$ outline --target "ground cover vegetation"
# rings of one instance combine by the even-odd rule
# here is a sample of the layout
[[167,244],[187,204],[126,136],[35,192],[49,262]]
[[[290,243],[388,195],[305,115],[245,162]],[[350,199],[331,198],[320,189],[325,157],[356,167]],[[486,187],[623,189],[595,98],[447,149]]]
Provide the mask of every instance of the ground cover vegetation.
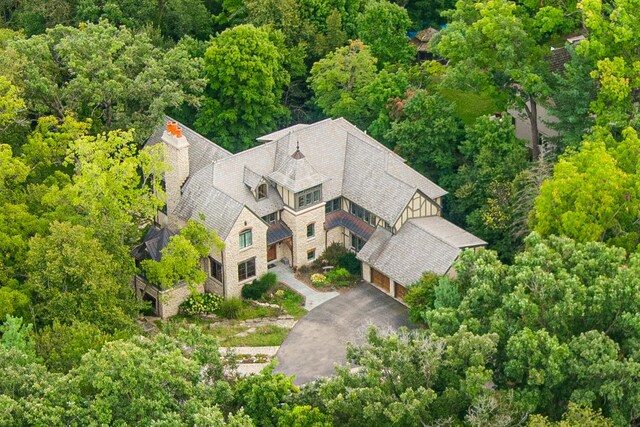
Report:
[[[510,0],[369,1],[357,0],[162,0],[127,1],[11,0],[0,3],[0,423],[6,425],[164,424],[169,425],[521,425],[540,426],[639,425],[637,268],[638,230],[639,93],[638,3],[627,0],[582,0],[577,2]],[[196,220],[170,242],[161,262],[136,266],[128,252],[139,242],[164,199],[159,179],[166,167],[160,148],[142,149],[143,142],[167,112],[234,152],[254,145],[256,136],[289,124],[343,116],[407,159],[409,164],[448,190],[443,215],[487,241],[491,250],[462,256],[457,279],[426,277],[408,293],[412,315],[429,329],[385,335],[371,331],[367,345],[349,350],[349,360],[361,369],[340,369],[335,377],[298,390],[287,377],[268,373],[242,380],[233,374],[233,362],[218,357],[216,337],[193,328],[145,337],[134,320],[144,308],[130,289],[130,279],[137,268],[163,287],[203,282],[197,260],[222,242]],[[193,297],[192,316],[218,311],[240,318],[250,312],[246,302]],[[416,62],[406,35],[431,25],[442,30],[429,44],[437,61]],[[542,104],[557,117],[558,138],[539,145],[537,119]],[[586,39],[567,47],[571,58],[560,72],[549,68],[550,48],[579,33]],[[520,109],[529,120],[532,139],[518,141],[506,108]],[[331,260],[334,285],[358,274],[356,263],[346,258]],[[301,315],[299,296],[284,293],[278,304]],[[283,330],[260,330],[266,341],[282,339]],[[251,317],[267,310],[254,306]]]

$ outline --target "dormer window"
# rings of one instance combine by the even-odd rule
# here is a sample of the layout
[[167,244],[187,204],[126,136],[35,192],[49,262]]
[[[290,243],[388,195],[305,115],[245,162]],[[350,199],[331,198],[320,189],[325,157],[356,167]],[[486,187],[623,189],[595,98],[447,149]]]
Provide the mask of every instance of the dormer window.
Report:
[[266,198],[267,196],[267,191],[268,191],[266,183],[261,183],[257,188],[257,200],[261,200]]

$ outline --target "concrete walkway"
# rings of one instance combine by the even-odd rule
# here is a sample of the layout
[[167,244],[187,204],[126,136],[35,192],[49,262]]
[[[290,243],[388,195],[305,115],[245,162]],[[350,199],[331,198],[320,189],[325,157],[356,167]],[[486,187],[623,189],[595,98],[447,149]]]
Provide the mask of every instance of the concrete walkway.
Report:
[[273,272],[278,276],[278,280],[286,284],[291,288],[305,297],[305,303],[304,308],[309,311],[317,307],[325,302],[337,297],[339,293],[334,291],[326,292],[319,292],[308,286],[296,278],[291,268],[285,265],[280,262],[276,262],[274,267],[270,268],[269,271]]

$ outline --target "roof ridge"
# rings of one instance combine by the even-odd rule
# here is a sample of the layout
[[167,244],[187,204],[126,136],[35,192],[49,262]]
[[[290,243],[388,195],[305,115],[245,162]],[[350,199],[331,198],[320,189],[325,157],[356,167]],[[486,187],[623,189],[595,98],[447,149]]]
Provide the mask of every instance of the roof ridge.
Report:
[[456,225],[437,215],[432,215],[425,217],[409,218],[406,223],[411,225],[423,231],[431,236],[436,239],[444,243],[450,247],[460,251],[463,249],[459,247],[451,244],[451,243],[444,240],[438,236],[435,235],[431,232],[423,228],[418,226],[415,222],[412,222],[412,220],[416,220],[424,218],[437,217],[451,224]]
[[201,134],[193,129],[189,127],[177,120],[165,114],[165,120],[174,121],[178,123],[184,130],[185,128],[199,136],[210,143],[214,145],[226,153],[232,156],[234,154],[229,151],[220,145],[214,142],[210,139]]

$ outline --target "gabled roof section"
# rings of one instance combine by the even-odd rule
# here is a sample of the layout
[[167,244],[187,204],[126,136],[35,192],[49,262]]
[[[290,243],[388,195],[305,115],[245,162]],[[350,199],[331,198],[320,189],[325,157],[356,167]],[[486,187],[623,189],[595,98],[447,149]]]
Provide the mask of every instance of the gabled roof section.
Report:
[[426,271],[441,275],[446,274],[452,266],[462,249],[468,247],[485,246],[485,242],[442,218],[438,217],[422,218],[410,219],[400,229],[397,234],[393,235],[388,231],[379,227],[357,255],[358,259],[370,265],[375,269],[404,285],[409,285],[419,280]]
[[161,251],[168,245],[170,238],[178,233],[172,231],[165,227],[160,228],[156,226],[152,226],[146,233],[142,243],[132,249],[131,254],[134,258],[140,261],[147,259],[151,259],[159,262],[162,257]]
[[[230,152],[204,137],[183,124],[178,122],[181,128],[183,133],[189,144],[189,166],[191,174],[193,174],[212,162],[228,157],[233,156]],[[152,134],[148,139],[145,145],[150,146],[157,144],[161,141],[162,135],[165,129],[165,125],[167,121],[176,121],[169,116],[165,116],[162,124],[157,126]]]
[[210,229],[216,230],[220,238],[224,240],[228,237],[230,231],[243,209],[244,205],[212,185],[215,164],[211,164],[199,171],[188,180],[184,187],[182,196],[175,209],[174,214],[185,220],[194,219],[201,221],[200,215],[204,215],[204,224]]
[[269,179],[295,193],[320,185],[329,180],[329,178],[317,172],[297,146],[296,151],[290,156],[284,159],[278,169],[268,175]]
[[379,148],[369,145],[350,133],[348,137],[344,163],[343,196],[363,207],[393,225],[415,193],[416,188],[387,173],[385,169],[387,154]]
[[243,181],[246,186],[253,192],[254,192],[260,183],[263,179],[262,176],[254,172],[245,165],[244,168],[244,177]]

